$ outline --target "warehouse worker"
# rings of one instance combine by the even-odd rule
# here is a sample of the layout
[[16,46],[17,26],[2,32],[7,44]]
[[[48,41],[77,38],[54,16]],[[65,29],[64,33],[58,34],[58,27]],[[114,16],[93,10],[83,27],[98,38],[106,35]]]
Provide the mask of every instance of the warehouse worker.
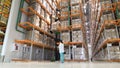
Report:
[[64,63],[64,45],[62,41],[60,39],[57,43],[59,50],[60,58],[60,62],[63,63]]

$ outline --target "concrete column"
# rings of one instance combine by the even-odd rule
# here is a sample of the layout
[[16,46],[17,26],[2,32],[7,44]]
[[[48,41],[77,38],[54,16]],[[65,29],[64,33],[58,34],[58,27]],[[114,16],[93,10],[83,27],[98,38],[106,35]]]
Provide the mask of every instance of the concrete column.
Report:
[[23,39],[24,35],[24,34],[21,33],[16,31],[15,29],[16,23],[17,18],[19,9],[20,1],[22,0],[12,0],[12,3],[10,13],[8,22],[6,31],[3,45],[1,56],[3,57],[3,61],[5,62],[9,62],[11,59],[11,52],[12,44],[13,44],[15,39],[20,39],[18,40]]

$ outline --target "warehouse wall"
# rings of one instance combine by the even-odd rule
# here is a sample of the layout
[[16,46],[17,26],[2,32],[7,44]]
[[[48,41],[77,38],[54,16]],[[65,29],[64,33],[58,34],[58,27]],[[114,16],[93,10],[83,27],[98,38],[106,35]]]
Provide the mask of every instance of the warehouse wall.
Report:
[[[4,62],[9,62],[11,59],[11,51],[13,47],[12,45],[13,45],[15,39],[19,39],[19,40],[24,38],[24,34],[20,33],[21,32],[16,31],[15,26],[16,28],[16,22],[19,9],[20,1],[22,0],[13,0],[12,3],[10,13],[7,27],[4,41],[3,45],[2,54],[0,55],[5,56],[4,58]],[[23,14],[22,17],[23,17],[22,20],[23,20],[27,19],[26,18]]]

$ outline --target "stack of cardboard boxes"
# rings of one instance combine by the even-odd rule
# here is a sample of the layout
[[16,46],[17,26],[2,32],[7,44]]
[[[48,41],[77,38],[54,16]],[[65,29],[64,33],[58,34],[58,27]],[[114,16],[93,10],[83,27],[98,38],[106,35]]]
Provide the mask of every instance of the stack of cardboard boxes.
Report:
[[71,59],[71,55],[70,48],[69,47],[65,47],[65,53],[64,57],[65,55],[65,60],[70,60]]
[[62,33],[61,34],[61,38],[63,41],[64,42],[69,42],[70,40],[70,33],[68,32],[64,32]]
[[72,48],[72,52],[73,60],[86,60],[87,58],[86,57],[86,53],[84,48],[82,47],[78,47],[76,48]]
[[82,31],[72,31],[72,36],[73,34],[72,39],[72,41],[75,42],[82,42],[83,40],[83,38]]

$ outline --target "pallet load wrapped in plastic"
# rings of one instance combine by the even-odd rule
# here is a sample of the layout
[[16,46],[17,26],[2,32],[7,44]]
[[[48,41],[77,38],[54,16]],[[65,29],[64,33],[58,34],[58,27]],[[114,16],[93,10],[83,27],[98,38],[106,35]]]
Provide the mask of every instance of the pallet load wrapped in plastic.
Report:
[[64,51],[65,49],[65,55],[64,53],[65,60],[70,60],[71,59],[71,55],[69,47],[65,47]]
[[68,21],[61,21],[61,28],[64,27],[62,28],[68,27],[69,23],[68,25]]
[[76,25],[81,24],[81,19],[73,19],[72,21],[72,25]]
[[24,45],[23,50],[23,57],[22,58],[26,60],[29,60],[30,58],[30,46]]
[[70,0],[71,2],[71,4],[73,4],[81,2],[83,0]]
[[[25,46],[27,45],[22,46],[24,45],[22,44],[13,43],[11,50],[11,59],[23,59],[24,57],[24,50],[23,52],[24,46]],[[27,55],[27,57],[28,57],[28,56]]]
[[68,32],[64,32],[62,33],[61,34],[61,38],[63,41],[64,42],[69,42],[70,40],[70,33]]
[[38,61],[42,60],[43,50],[42,48],[38,48],[38,46],[35,50],[35,47],[33,53],[34,60]]
[[84,48],[80,47],[75,47],[77,48],[72,48],[72,52],[73,60],[86,60],[86,54],[85,56],[86,53]]
[[[80,8],[79,3],[78,5],[73,6],[72,5],[71,10],[80,10]],[[71,13],[74,14],[76,13]],[[78,13],[78,12],[77,11],[77,13]]]
[[69,0],[65,1],[61,1],[60,3],[60,6],[68,6],[68,2]]
[[119,46],[111,46],[110,49],[110,58],[113,59],[120,59],[120,51]]
[[39,31],[36,31],[35,29],[34,34],[34,39],[33,37],[34,41],[39,42],[40,38],[40,36]]
[[73,34],[72,39],[72,41],[75,42],[82,42],[83,40],[83,38],[82,31],[72,31],[72,36]]
[[105,33],[105,39],[117,38],[117,33],[115,29],[107,29],[109,30],[106,29],[104,33]]
[[47,22],[46,24],[43,20],[41,23],[41,29],[45,30],[43,31],[48,31],[47,24]]
[[54,58],[54,52],[52,50],[46,49],[44,51],[44,60],[50,60]]

